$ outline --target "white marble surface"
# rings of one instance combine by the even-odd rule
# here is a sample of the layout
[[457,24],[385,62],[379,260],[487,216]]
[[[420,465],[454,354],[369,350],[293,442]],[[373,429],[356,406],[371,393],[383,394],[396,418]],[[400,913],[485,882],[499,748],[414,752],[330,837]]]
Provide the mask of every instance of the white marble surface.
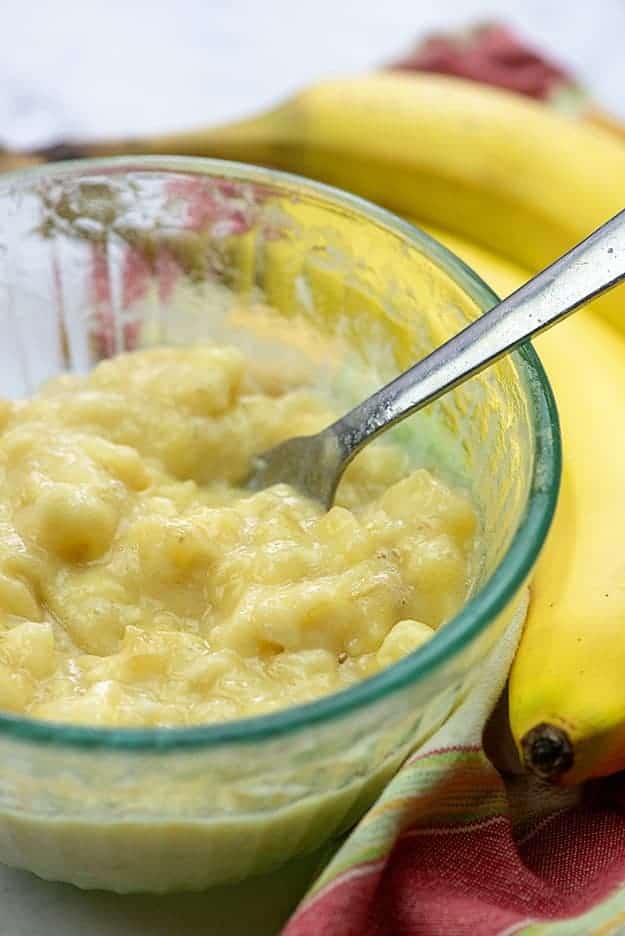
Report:
[[[316,77],[357,72],[397,55],[422,31],[491,18],[504,19],[572,65],[604,106],[625,116],[625,2],[621,0],[515,0],[492,2],[459,0],[257,0],[0,0],[0,139],[13,144],[30,145],[69,135],[83,136],[153,131],[230,119],[261,108]],[[51,932],[67,936],[197,936],[256,936],[274,931],[299,893],[302,869],[295,867],[259,885],[182,898],[121,898],[38,881],[27,874],[0,868],[0,936],[42,936]]]

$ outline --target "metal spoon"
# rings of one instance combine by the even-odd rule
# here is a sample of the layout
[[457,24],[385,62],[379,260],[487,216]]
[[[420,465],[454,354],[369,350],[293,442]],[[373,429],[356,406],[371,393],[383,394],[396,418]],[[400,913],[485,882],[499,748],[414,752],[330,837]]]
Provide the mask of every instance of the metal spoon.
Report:
[[[625,279],[625,209],[551,265],[430,354],[318,434],[290,439],[256,457],[247,487],[256,490],[282,482],[290,484],[303,494],[319,501],[327,508],[331,506],[338,483],[347,465],[364,446],[389,428],[466,380],[524,342],[565,318],[569,314]],[[570,365],[583,368],[581,360]]]

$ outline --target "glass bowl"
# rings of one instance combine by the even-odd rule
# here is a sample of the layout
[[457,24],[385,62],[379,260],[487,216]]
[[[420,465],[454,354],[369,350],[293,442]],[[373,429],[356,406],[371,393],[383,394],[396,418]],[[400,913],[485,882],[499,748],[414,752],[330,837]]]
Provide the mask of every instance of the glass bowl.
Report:
[[[0,860],[47,878],[124,892],[197,889],[267,871],[345,831],[362,815],[401,760],[439,726],[480,677],[481,666],[519,604],[554,511],[560,471],[559,425],[550,387],[535,352],[528,345],[394,430],[419,464],[435,465],[453,480],[469,486],[481,514],[481,550],[475,586],[464,608],[421,649],[368,681],[317,701],[256,718],[184,728],[121,729],[58,724],[0,713]],[[391,378],[488,308],[497,298],[471,270],[430,237],[374,205],[319,184],[258,168],[211,160],[159,157],[67,162],[0,178],[0,396],[24,396],[61,370],[88,371],[98,360],[124,350],[157,344],[188,343],[219,336],[245,344],[255,327],[254,303],[264,302],[274,309],[279,341],[287,349],[303,321],[336,350],[332,364],[320,359],[313,364],[346,406],[364,392],[344,375],[361,371],[373,382]]]

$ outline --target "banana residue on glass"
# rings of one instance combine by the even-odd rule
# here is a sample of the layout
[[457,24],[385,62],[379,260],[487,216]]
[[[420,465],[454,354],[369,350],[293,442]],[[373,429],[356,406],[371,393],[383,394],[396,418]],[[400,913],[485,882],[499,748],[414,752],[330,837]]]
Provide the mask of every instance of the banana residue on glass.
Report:
[[105,725],[179,725],[218,721],[275,710],[330,693],[371,675],[420,646],[459,609],[468,591],[477,517],[469,498],[423,469],[411,471],[405,451],[391,443],[370,446],[350,465],[329,513],[283,484],[251,495],[241,487],[253,455],[291,436],[315,432],[338,416],[324,396],[298,383],[289,370],[271,369],[235,347],[210,345],[142,350],[104,361],[90,375],[58,377],[28,401],[0,401],[0,708],[46,719]]

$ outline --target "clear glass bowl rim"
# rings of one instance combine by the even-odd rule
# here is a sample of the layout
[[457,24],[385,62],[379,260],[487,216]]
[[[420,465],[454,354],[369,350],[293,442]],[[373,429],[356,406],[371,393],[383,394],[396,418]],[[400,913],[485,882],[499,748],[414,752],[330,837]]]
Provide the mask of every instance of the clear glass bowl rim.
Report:
[[[487,582],[456,615],[425,646],[382,672],[349,688],[314,701],[268,714],[216,724],[165,728],[113,728],[67,724],[0,713],[0,735],[46,745],[156,752],[175,749],[210,748],[222,745],[257,743],[344,716],[378,701],[427,676],[480,635],[512,599],[527,578],[537,558],[551,524],[557,501],[561,472],[561,439],[556,402],[547,376],[535,350],[529,342],[514,353],[532,417],[535,455],[529,495],[524,512],[507,552]],[[197,174],[276,187],[297,196],[302,194],[369,220],[415,246],[449,276],[470,296],[483,313],[499,300],[490,287],[456,255],[419,228],[371,202],[330,186],[296,175],[242,163],[209,158],[132,155],[49,163],[3,174],[0,178],[0,199],[41,179],[94,173],[153,172]]]

